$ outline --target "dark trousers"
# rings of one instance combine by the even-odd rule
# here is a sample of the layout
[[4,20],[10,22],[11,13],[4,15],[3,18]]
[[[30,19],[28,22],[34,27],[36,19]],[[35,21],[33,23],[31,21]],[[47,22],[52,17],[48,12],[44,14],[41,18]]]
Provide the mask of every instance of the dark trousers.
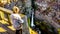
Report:
[[16,34],[22,34],[22,29],[18,29],[20,30],[16,30]]

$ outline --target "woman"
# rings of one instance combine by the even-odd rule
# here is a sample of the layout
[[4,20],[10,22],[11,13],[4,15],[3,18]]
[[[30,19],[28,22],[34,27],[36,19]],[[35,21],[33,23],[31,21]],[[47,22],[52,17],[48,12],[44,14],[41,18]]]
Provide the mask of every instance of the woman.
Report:
[[[21,33],[22,34],[22,27],[23,21],[18,13],[19,13],[19,8],[15,6],[13,8],[13,14],[10,15],[12,22],[12,24],[16,30],[16,34],[20,34]],[[21,31],[20,33],[18,32]]]

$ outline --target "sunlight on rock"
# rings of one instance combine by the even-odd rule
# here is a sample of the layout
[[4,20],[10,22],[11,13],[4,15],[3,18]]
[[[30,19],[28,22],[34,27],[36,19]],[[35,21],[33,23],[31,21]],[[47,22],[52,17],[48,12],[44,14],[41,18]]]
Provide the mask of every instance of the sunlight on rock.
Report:
[[38,33],[30,28],[29,27],[30,34],[38,34]]

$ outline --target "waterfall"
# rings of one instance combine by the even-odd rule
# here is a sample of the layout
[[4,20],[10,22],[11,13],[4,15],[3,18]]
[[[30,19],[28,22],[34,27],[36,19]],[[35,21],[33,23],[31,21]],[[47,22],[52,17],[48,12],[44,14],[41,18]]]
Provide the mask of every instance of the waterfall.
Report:
[[34,15],[33,17],[34,13],[32,11],[31,22],[31,27],[35,26],[34,23]]

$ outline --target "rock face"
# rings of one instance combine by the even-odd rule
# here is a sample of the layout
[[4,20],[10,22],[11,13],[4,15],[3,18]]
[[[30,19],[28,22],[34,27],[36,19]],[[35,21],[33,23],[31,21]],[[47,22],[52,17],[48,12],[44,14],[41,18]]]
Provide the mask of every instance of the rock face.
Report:
[[[40,3],[38,3],[38,1],[36,1],[37,2],[38,7],[40,7],[40,8],[39,8],[35,11],[35,16],[37,19],[39,19],[39,20],[44,20],[46,23],[50,24],[56,29],[60,28],[60,24],[59,23],[60,23],[60,17],[59,16],[60,16],[59,12],[60,13],[60,11],[58,10],[59,9],[59,7],[57,7],[58,6],[56,1],[58,1],[56,0],[56,1],[52,1],[51,3],[50,2],[49,3],[48,2],[46,3],[47,4],[47,8],[49,8],[49,9],[41,10],[42,8],[41,8],[41,5],[39,6],[39,4],[41,4],[41,2]],[[44,3],[44,2],[43,3]],[[50,7],[50,8],[49,7]]]
[[27,20],[27,16],[24,16],[22,19],[24,20],[23,29],[23,34],[29,34],[29,28]]

